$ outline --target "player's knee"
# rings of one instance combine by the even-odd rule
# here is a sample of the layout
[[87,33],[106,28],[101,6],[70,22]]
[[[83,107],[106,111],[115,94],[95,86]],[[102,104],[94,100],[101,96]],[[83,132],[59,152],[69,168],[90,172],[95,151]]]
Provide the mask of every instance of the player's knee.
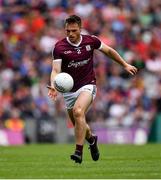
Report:
[[73,114],[76,119],[83,116],[83,111],[81,107],[76,107],[74,108],[73,109]]

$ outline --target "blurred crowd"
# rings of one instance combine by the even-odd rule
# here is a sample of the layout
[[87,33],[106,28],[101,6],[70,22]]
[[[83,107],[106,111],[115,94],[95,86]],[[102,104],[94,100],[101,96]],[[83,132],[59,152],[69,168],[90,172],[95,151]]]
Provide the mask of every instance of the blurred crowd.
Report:
[[[157,113],[161,112],[161,0],[155,0],[66,0],[0,0],[0,127],[6,126],[8,120],[21,121],[25,122],[29,118],[36,119],[38,123],[40,118],[56,120],[60,116],[66,118],[65,108],[62,96],[60,94],[57,101],[53,102],[48,98],[47,93],[46,84],[48,83],[51,70],[51,53],[55,43],[65,36],[63,27],[65,18],[72,14],[77,14],[83,19],[83,26],[82,33],[87,34],[93,34],[99,37],[103,42],[117,50],[126,61],[136,66],[139,70],[138,74],[134,77],[129,76],[121,67],[105,56],[97,50],[94,57],[98,88],[97,96],[91,109],[89,110],[87,120],[90,122],[99,122],[108,127],[123,126],[130,127],[139,126],[149,128]],[[19,123],[22,128],[24,123]]]

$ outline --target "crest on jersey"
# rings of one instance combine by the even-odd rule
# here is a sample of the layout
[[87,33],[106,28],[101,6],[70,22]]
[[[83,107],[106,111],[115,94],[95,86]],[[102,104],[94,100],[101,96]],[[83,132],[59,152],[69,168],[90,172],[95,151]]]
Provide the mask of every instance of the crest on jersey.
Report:
[[86,45],[86,50],[89,51],[91,50],[91,46],[90,45]]

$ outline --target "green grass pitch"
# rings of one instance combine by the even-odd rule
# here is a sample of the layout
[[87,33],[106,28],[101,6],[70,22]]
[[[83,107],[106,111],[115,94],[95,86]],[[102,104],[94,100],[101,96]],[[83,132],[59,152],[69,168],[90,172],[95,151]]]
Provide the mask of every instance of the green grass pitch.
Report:
[[161,144],[149,144],[140,146],[130,145],[99,145],[100,149],[101,156],[99,161],[95,162],[91,160],[91,159],[87,144],[84,148],[84,153],[83,160],[82,164],[77,164],[70,160],[69,156],[74,150],[75,144],[42,144],[40,145],[28,145],[16,147],[0,147],[0,179],[8,178],[17,179],[21,178],[26,179],[32,179],[36,178],[43,179],[89,179],[111,179],[115,178],[126,179],[157,179],[161,178]]

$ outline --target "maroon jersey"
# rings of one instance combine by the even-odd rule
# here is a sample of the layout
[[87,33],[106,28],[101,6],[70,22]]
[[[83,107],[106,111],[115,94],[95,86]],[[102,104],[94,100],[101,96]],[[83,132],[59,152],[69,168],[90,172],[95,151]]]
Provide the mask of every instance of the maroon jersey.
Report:
[[83,86],[89,84],[96,84],[96,80],[94,71],[93,66],[93,53],[94,49],[98,49],[101,45],[101,41],[97,38],[95,36],[85,35],[81,35],[81,40],[79,44],[77,45],[71,43],[68,39],[69,38],[65,38],[62,40],[57,42],[53,51],[53,58],[56,59],[62,59],[62,63],[61,68],[62,72],[64,72],[68,73],[73,77],[74,81],[74,86],[72,90],[71,89],[72,92],[77,90]]

